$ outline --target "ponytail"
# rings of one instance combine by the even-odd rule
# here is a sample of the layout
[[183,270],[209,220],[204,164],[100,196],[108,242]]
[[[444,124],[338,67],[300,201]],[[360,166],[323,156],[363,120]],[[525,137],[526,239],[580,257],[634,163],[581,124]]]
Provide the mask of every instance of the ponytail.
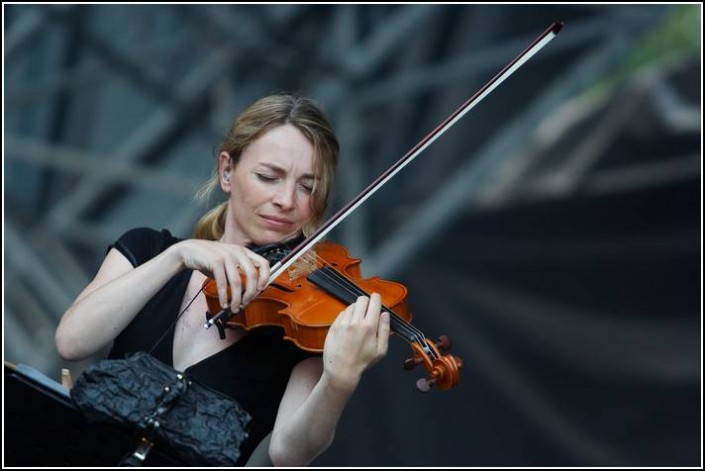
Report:
[[227,201],[220,204],[206,213],[196,224],[193,237],[197,239],[214,240],[218,240],[223,236],[225,227],[225,217],[229,203]]

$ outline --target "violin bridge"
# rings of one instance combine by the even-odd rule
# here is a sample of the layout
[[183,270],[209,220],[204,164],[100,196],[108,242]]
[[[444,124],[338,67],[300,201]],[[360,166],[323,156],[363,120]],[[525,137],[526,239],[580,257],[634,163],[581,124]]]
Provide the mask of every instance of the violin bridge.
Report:
[[295,261],[287,270],[290,280],[295,280],[302,276],[307,276],[318,268],[316,260],[317,256],[316,252],[313,249]]

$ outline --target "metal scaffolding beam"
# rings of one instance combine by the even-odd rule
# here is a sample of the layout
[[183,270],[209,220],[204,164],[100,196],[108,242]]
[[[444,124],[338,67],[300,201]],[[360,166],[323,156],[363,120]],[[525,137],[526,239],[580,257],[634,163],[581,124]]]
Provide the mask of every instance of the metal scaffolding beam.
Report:
[[37,141],[10,135],[5,135],[5,141],[7,149],[6,157],[11,160],[36,164],[46,168],[57,169],[70,173],[77,174],[92,181],[110,185],[127,184],[154,190],[180,197],[193,195],[193,189],[201,182],[190,178],[168,173],[162,170],[154,170],[142,167],[137,164],[129,166],[121,165],[112,160],[98,157],[94,154],[56,145],[50,145]]
[[[583,92],[609,71],[628,45],[624,43],[605,43],[599,51],[595,51],[572,68],[551,88],[547,90],[531,103],[524,112],[514,118],[475,158],[456,169],[449,181],[418,210],[413,219],[400,227],[369,256],[363,257],[370,260],[366,268],[384,278],[395,274],[421,246],[442,230],[458,215],[466,211],[469,205],[481,204],[488,198],[499,199],[515,185],[515,181],[510,181],[500,172],[521,154],[520,150],[534,133],[535,123],[555,109],[565,100]],[[498,190],[500,183],[504,191]]]
[[[127,169],[142,158],[153,148],[154,143],[177,128],[185,121],[193,119],[192,115],[172,109],[157,109],[146,121],[125,143],[112,154],[108,156],[107,160],[115,162],[117,166]],[[227,44],[214,52],[180,83],[177,89],[180,101],[192,109],[209,97],[209,87],[230,66],[234,59],[231,44]],[[53,208],[47,219],[51,226],[60,232],[64,231],[77,220],[94,199],[110,189],[110,185],[88,180],[82,182],[69,194]]]

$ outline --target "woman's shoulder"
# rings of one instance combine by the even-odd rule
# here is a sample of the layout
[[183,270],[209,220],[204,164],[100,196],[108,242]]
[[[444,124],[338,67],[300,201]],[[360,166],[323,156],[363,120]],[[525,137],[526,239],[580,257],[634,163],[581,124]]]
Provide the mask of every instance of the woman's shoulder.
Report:
[[175,241],[179,241],[180,239],[172,235],[168,229],[157,230],[149,227],[135,227],[124,232],[120,237],[120,239],[146,240],[154,240],[162,242]]
[[137,227],[128,230],[121,235],[115,242],[108,247],[108,250],[114,248],[120,251],[131,262],[133,266],[137,266],[147,261],[181,240],[183,240],[172,235],[170,231],[166,229],[158,230],[147,227]]

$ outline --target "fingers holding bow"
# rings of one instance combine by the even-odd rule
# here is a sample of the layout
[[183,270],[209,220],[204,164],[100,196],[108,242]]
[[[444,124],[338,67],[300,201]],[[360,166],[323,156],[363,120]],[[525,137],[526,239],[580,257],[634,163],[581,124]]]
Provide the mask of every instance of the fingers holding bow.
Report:
[[212,241],[190,239],[179,243],[182,262],[188,268],[201,271],[205,275],[214,279],[217,285],[220,305],[224,309],[229,307],[232,312],[238,312],[241,306],[249,303],[265,288],[270,270],[269,263],[267,259],[242,246]]

